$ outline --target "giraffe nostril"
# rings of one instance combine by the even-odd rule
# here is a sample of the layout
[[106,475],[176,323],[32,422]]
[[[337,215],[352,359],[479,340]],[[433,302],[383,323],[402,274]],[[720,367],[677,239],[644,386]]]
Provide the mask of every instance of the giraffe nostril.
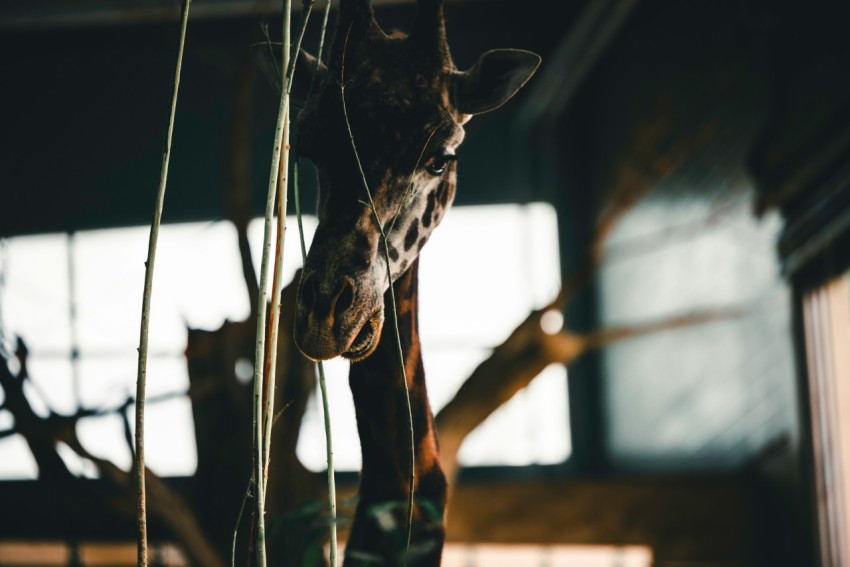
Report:
[[314,287],[315,283],[315,278],[308,276],[301,282],[300,297],[300,301],[302,306],[312,309],[315,297],[315,291]]
[[342,287],[337,296],[334,306],[334,315],[335,319],[340,318],[343,313],[350,308],[353,303],[354,297],[354,293],[353,284],[349,278],[345,278]]

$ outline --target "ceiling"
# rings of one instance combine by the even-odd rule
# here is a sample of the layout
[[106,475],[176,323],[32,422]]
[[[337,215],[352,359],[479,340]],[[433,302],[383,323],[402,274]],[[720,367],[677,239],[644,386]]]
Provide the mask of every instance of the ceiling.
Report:
[[[3,106],[9,110],[0,129],[0,171],[4,172],[0,191],[0,236],[149,224],[162,158],[161,150],[172,81],[179,1],[44,0],[0,2],[0,52],[16,54],[4,62],[4,74],[15,87],[2,91]],[[194,0],[188,31],[163,222],[227,218],[228,169],[232,154],[236,94],[247,76],[254,85],[250,111],[249,180],[254,214],[262,214],[277,103],[271,88],[250,73],[249,45],[262,40],[260,23],[269,21],[272,37],[281,37],[273,3],[266,0]],[[457,66],[467,69],[486,49],[510,47],[533,50],[548,59],[583,5],[583,0],[562,4],[563,18],[541,18],[536,10],[519,9],[507,0],[450,2],[446,8],[448,37]],[[503,109],[476,118],[467,127],[467,140],[460,150],[458,204],[474,204],[541,200],[524,174],[516,172],[516,115],[533,90],[536,78]],[[415,3],[381,0],[375,14],[383,27],[406,29],[414,15]],[[302,173],[305,209],[315,202],[314,174]],[[309,50],[318,44],[318,26],[313,21],[303,43]]]
[[[179,19],[181,0],[8,0],[0,3],[0,29],[55,28],[65,28],[75,26],[96,26],[148,22],[165,22]],[[218,18],[239,16],[266,15],[281,12],[283,0],[193,0],[191,8],[192,18]],[[415,0],[373,0],[373,5],[413,4]],[[301,0],[292,0],[293,10],[300,11],[302,4]],[[489,0],[472,0],[479,3]],[[338,6],[338,0],[334,0],[334,4]]]

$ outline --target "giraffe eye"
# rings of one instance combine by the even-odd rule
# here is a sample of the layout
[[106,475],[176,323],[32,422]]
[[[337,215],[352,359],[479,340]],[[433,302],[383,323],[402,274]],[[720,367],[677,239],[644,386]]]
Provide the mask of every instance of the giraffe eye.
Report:
[[431,175],[436,176],[442,175],[450,163],[457,160],[456,156],[452,154],[441,154],[433,157],[426,166],[426,169]]

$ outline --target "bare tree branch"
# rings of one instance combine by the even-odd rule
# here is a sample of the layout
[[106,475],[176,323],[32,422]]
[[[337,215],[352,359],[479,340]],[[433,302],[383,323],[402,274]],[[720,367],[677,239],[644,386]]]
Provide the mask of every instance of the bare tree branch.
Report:
[[[203,532],[193,512],[184,499],[168,487],[163,480],[148,468],[145,472],[150,514],[167,527],[192,564],[214,567],[223,567],[225,562]],[[133,477],[110,462],[93,456],[84,449],[76,438],[66,440],[67,444],[81,456],[91,461],[97,466],[101,476],[122,489],[121,496],[132,493]],[[107,503],[112,507],[119,509],[123,507],[123,496]]]
[[183,0],[181,24],[168,120],[160,177],[150,232],[145,272],[140,329],[135,414],[135,444],[134,459],[137,483],[137,551],[139,567],[147,566],[147,533],[144,450],[145,410],[145,399],[149,321],[153,279],[158,236],[164,202],[169,166],[174,125],[179,88],[186,32],[191,0]]
[[752,311],[752,307],[720,307],[709,309],[693,311],[653,321],[632,325],[614,327],[593,331],[583,336],[587,349],[603,347],[624,340],[661,332],[689,327],[708,323],[720,320],[726,320],[742,317]]
[[[63,502],[59,504],[67,509],[82,510],[94,506],[115,512],[130,521],[135,517],[135,487],[133,474],[123,471],[110,462],[92,455],[83,448],[77,436],[76,423],[81,418],[97,415],[98,411],[82,410],[71,416],[64,416],[52,413],[44,419],[34,412],[23,391],[25,377],[27,348],[19,339],[16,355],[22,367],[17,376],[12,375],[4,361],[0,361],[0,384],[6,396],[6,403],[16,422],[15,431],[24,436],[36,460],[40,481],[60,486]],[[147,469],[148,494],[151,513],[166,526],[193,564],[217,566],[225,564],[198,526],[197,520],[186,503],[154,474]],[[117,486],[119,491],[89,491],[69,471],[56,450],[56,442],[64,443],[82,457],[89,460],[97,466],[102,478]],[[131,400],[112,411],[124,411],[133,404]]]
[[742,204],[742,199],[728,199],[711,209],[708,213],[701,217],[680,223],[666,226],[658,230],[619,242],[612,242],[605,248],[604,257],[606,264],[647,255],[661,250],[665,244],[681,242],[694,239],[703,234],[709,229],[722,223],[727,214]]
[[497,409],[525,387],[548,366],[555,363],[569,365],[590,349],[597,348],[635,337],[737,317],[744,315],[750,309],[726,307],[696,311],[672,316],[656,321],[598,330],[583,335],[566,332],[547,334],[541,326],[541,320],[548,308],[532,312],[491,355],[476,368],[454,397],[436,416],[443,466],[449,479],[457,472],[456,455],[465,437]]

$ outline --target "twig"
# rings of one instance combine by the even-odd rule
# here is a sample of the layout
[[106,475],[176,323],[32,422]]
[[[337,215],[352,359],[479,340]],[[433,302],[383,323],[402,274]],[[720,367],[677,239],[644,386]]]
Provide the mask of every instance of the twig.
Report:
[[[337,512],[335,482],[335,472],[333,452],[333,441],[328,397],[323,362],[316,362],[316,369],[321,392],[326,443],[327,475],[327,480],[330,520],[329,525],[329,560],[331,567],[337,567]],[[294,162],[294,190],[296,214],[302,260],[305,265],[307,255],[300,203],[299,164],[297,153]],[[312,95],[321,62],[323,48],[330,9],[330,0],[325,3],[325,7],[320,34],[319,45],[316,57],[316,65],[306,100],[309,101]],[[289,84],[291,89],[291,75]]]
[[[336,512],[336,498],[332,432],[328,398],[324,368],[323,364],[320,360],[316,365],[322,400],[323,414],[326,439],[327,479],[330,518],[329,527],[329,560],[332,567],[336,567],[337,545]],[[306,248],[303,229],[300,202],[300,190],[298,174],[299,168],[297,158],[294,165],[294,187],[296,214],[298,223],[300,243],[302,255],[302,262],[306,264]]]
[[405,558],[409,553],[412,534],[414,486],[415,478],[415,445],[413,425],[412,410],[403,353],[398,325],[396,303],[392,279],[389,251],[389,244],[372,197],[359,155],[349,120],[345,98],[344,68],[346,52],[351,29],[351,25],[349,25],[342,51],[340,74],[340,93],[345,123],[362,182],[368,197],[370,206],[382,238],[387,271],[388,287],[391,301],[392,319],[394,328],[405,395],[406,406],[408,418],[410,450],[408,506]]
[[[264,452],[265,472],[263,484],[267,483],[270,453],[271,431],[273,413],[278,334],[280,313],[280,298],[283,286],[282,277],[283,251],[286,227],[286,218],[289,158],[290,150],[289,139],[290,135],[289,100],[298,54],[315,0],[305,0],[298,35],[294,47],[295,57],[291,57],[288,47],[283,50],[281,69],[285,71],[285,82],[282,88],[287,99],[286,117],[283,134],[283,147],[279,167],[278,192],[278,224],[271,314],[269,323],[266,370],[266,380],[265,443]],[[289,46],[289,21],[285,18],[282,45]],[[284,10],[290,10],[289,0],[285,0]]]
[[181,26],[166,138],[159,185],[153,220],[150,233],[147,258],[140,329],[140,337],[135,414],[135,469],[137,485],[137,528],[138,532],[137,553],[137,562],[140,567],[147,566],[147,532],[146,509],[144,453],[144,410],[147,364],[148,334],[153,275],[159,227],[163,210],[177,99],[178,95],[186,31],[191,0],[183,0]]
[[302,18],[299,27],[299,31],[294,45],[292,50],[295,55],[291,57],[288,66],[283,67],[286,71],[286,78],[285,89],[291,94],[291,87],[300,49],[307,26],[315,1],[316,0],[304,0],[302,8]]
[[[282,81],[281,76],[285,77],[285,81],[282,84],[282,90],[287,91],[287,94],[291,94],[291,87],[300,49],[310,16],[316,0],[304,0],[302,9],[303,11],[301,20],[299,23],[299,31],[291,51],[295,53],[295,56],[290,58],[288,65],[282,65],[283,74],[275,66],[275,75],[277,81]],[[268,25],[263,23],[262,28],[272,61],[276,64],[278,59],[275,56],[273,48],[276,44],[272,42],[268,33]],[[328,10],[326,10],[325,17],[322,24],[326,26]],[[322,34],[322,42],[324,35],[324,28]],[[313,83],[311,80],[311,92]]]
[[[268,292],[268,273],[271,244],[272,220],[274,211],[275,195],[278,188],[278,181],[284,135],[288,113],[288,92],[282,87],[276,127],[264,222],[264,237],[257,308],[256,346],[255,350],[253,423],[254,435],[254,463],[255,507],[257,527],[256,534],[256,555],[258,567],[266,567],[265,534],[265,457],[267,453],[264,440],[266,427],[264,416],[264,390],[269,391],[268,399],[273,400],[272,392],[264,387],[266,305]],[[289,44],[290,0],[284,0],[282,56],[284,68],[288,65],[289,53]],[[279,298],[272,298],[273,309]]]
[[327,26],[329,17],[331,0],[327,0],[323,16],[320,32],[319,43],[316,58],[316,68],[312,77],[306,100],[308,101],[311,99],[315,84],[321,64],[326,33]]
[[720,320],[727,320],[743,317],[753,310],[753,306],[729,306],[692,311],[667,317],[659,320],[629,325],[600,329],[584,335],[584,340],[587,349],[603,347],[624,340],[660,332],[700,325]]
[[[113,407],[104,407],[95,409],[85,408],[81,408],[72,414],[65,416],[53,413],[48,419],[56,418],[66,420],[76,421],[84,418],[105,416],[110,414],[123,413],[126,409],[135,404],[135,397],[128,397],[124,402],[117,406]],[[190,391],[180,390],[164,393],[150,397],[145,400],[146,405],[164,402],[180,398],[191,397]]]
[[251,495],[251,488],[254,484],[255,480],[255,472],[253,471],[246,486],[234,529],[233,534],[231,550],[231,566],[236,567],[236,548],[239,528],[243,517],[246,504]]
[[264,423],[264,443],[263,454],[264,468],[263,487],[267,484],[270,455],[271,429],[272,418],[274,411],[274,393],[276,381],[278,334],[280,322],[280,300],[283,286],[282,277],[283,253],[286,227],[287,177],[289,157],[289,124],[287,107],[287,118],[285,122],[283,136],[283,149],[279,165],[277,216],[278,220],[271,303],[271,310],[268,323],[268,335],[265,374],[265,381],[264,394],[265,398]]
[[[236,563],[236,548],[239,528],[241,524],[247,502],[251,495],[251,488],[254,484],[255,478],[255,473],[253,469],[245,489],[241,503],[240,508],[234,528],[231,549],[231,565],[235,567]],[[275,426],[285,412],[294,402],[290,401],[276,413],[272,422],[272,426]]]
[[385,239],[389,237],[391,234],[401,213],[403,207],[413,189],[414,184],[413,179],[415,173],[418,168],[430,142],[436,132],[436,129],[432,130],[421,150],[416,162],[411,172],[408,184],[404,195],[398,206],[395,214],[386,234]]

